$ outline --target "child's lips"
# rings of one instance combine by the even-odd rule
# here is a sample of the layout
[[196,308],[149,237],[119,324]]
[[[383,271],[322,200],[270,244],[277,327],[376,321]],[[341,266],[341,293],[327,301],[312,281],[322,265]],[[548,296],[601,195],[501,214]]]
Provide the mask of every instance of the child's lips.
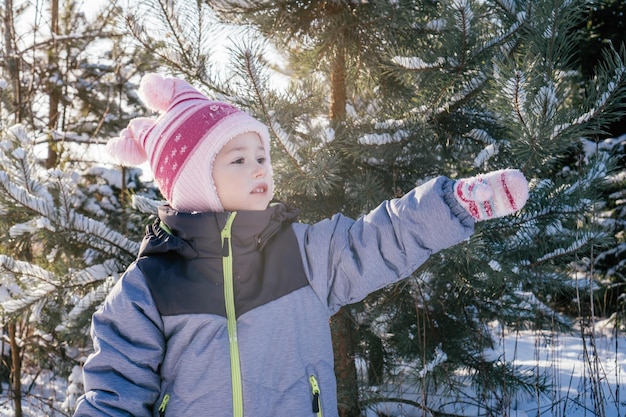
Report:
[[252,194],[262,194],[266,193],[268,188],[266,184],[263,184],[259,185],[252,190]]

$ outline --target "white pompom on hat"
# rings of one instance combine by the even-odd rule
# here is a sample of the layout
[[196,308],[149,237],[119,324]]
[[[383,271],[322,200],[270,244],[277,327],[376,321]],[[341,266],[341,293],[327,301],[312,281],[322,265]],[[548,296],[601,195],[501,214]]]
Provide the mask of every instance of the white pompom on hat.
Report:
[[246,113],[226,103],[211,100],[183,80],[176,78],[165,78],[157,74],[146,74],[141,81],[138,94],[149,109],[162,113],[157,119],[143,118],[133,119],[120,135],[107,143],[107,151],[121,164],[134,166],[148,161],[160,191],[173,208],[181,212],[208,211],[217,212],[224,211],[213,180],[212,173],[215,157],[226,143],[238,135],[251,132],[257,133],[261,139],[268,163],[270,159],[270,137],[266,126]]

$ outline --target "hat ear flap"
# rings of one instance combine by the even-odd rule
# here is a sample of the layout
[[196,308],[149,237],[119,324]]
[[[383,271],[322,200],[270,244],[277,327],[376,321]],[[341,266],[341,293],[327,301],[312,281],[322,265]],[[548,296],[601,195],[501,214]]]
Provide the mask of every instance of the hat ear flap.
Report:
[[154,111],[166,111],[169,107],[175,94],[176,88],[175,80],[171,78],[164,78],[158,74],[151,73],[144,75],[140,83],[138,94],[147,107]]
[[156,120],[147,118],[137,118],[130,121],[129,126],[120,132],[120,136],[109,141],[106,146],[107,152],[123,165],[132,166],[140,165],[147,160],[147,155],[145,150],[140,141],[140,140],[151,127],[155,125]]

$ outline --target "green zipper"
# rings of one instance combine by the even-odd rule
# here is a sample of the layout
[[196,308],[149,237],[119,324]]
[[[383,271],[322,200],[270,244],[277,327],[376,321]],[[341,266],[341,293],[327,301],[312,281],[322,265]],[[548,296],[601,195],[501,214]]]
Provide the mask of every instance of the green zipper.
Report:
[[158,409],[160,417],[164,417],[167,405],[170,399],[170,395],[168,394],[166,394],[163,398],[161,403]]
[[320,390],[319,385],[317,379],[314,375],[310,375],[309,379],[311,387],[311,391],[313,396],[312,406],[312,410],[316,417],[322,417],[323,414],[322,411],[320,395]]
[[243,400],[240,361],[237,334],[237,328],[235,308],[232,260],[231,229],[232,225],[237,212],[232,212],[228,217],[224,228],[221,233],[222,243],[223,266],[224,282],[224,291],[229,341],[231,369],[232,390],[233,404],[233,413],[234,417],[243,417]]
[[160,228],[166,232],[171,235],[173,235],[173,232],[171,228],[166,224],[162,221],[160,221],[159,226]]

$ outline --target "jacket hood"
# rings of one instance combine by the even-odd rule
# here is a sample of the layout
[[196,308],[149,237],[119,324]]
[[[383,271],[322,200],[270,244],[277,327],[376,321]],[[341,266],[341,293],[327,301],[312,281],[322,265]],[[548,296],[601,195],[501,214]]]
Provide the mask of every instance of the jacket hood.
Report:
[[[198,257],[206,257],[221,256],[221,233],[231,212],[197,212],[191,213],[179,212],[168,205],[158,207],[158,218],[146,228],[146,232],[139,251],[139,256],[170,253],[175,253],[187,259],[192,259]],[[232,225],[232,244],[244,252],[262,249],[271,237],[279,231],[284,223],[291,223],[297,220],[299,211],[295,209],[288,209],[285,205],[277,203],[262,211],[238,211]]]

